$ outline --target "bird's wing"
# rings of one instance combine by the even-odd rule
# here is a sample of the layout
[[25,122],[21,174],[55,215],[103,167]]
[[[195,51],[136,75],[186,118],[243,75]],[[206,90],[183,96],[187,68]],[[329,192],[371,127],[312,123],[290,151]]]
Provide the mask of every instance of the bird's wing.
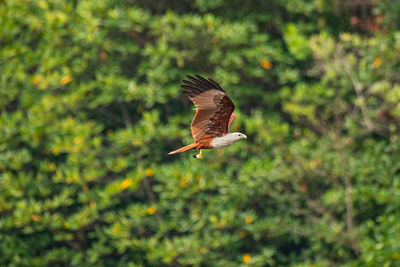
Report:
[[225,92],[217,83],[210,78],[206,79],[196,74],[196,78],[189,76],[187,76],[190,81],[184,79],[182,87],[186,90],[182,93],[190,98],[189,99],[196,105],[196,113],[191,125],[191,129],[193,138],[197,142],[206,136],[209,137],[216,137],[228,133],[230,124],[234,120],[231,117],[235,107],[234,105]]
[[228,125],[228,132],[232,123],[236,117],[236,115],[233,111],[232,113],[229,120]]

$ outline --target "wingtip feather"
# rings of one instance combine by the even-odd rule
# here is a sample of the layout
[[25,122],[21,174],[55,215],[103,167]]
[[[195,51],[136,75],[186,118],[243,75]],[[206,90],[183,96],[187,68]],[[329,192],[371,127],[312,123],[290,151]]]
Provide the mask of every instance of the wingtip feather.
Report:
[[219,84],[210,78],[207,79],[200,75],[196,74],[194,76],[188,75],[187,76],[188,80],[183,79],[182,82],[181,86],[184,90],[182,94],[190,98],[194,98],[198,95],[204,92],[211,90],[219,90],[225,93],[225,92],[219,85]]

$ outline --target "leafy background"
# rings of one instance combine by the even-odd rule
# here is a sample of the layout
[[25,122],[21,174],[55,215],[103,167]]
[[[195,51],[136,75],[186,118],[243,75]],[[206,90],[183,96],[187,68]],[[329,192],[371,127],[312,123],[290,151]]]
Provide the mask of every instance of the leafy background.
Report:
[[[249,1],[226,0],[166,1],[148,0],[50,1],[5,0],[0,3],[0,266],[245,266],[400,266],[400,78],[400,1],[300,0]],[[194,112],[192,104],[180,94],[180,80],[189,74],[203,74],[220,82],[236,104],[238,115],[232,130],[245,132],[249,139],[219,151],[205,151],[202,161],[193,160],[191,152],[167,157],[167,152],[192,142],[189,127]]]

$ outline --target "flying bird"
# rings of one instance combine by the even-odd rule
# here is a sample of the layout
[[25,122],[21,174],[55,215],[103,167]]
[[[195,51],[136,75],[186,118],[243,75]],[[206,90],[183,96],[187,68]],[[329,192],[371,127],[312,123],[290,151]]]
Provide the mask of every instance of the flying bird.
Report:
[[210,78],[206,79],[199,75],[195,77],[187,76],[189,80],[183,80],[181,87],[184,89],[183,94],[187,96],[195,105],[196,109],[196,113],[191,124],[191,132],[195,143],[193,143],[168,153],[173,154],[180,153],[188,150],[195,149],[200,151],[193,156],[200,160],[202,156],[202,149],[219,149],[230,145],[242,139],[247,139],[246,135],[242,133],[236,132],[229,133],[230,126],[236,116],[234,112],[235,107],[233,103],[219,84]]

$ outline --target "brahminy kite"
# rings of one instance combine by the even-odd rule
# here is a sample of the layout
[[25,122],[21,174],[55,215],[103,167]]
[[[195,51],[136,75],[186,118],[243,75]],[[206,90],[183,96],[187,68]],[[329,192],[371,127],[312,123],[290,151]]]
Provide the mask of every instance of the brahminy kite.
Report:
[[196,74],[196,78],[187,76],[190,81],[184,79],[181,87],[184,89],[183,94],[187,96],[195,105],[196,109],[196,113],[191,124],[191,131],[194,141],[194,143],[173,151],[168,154],[180,153],[192,149],[200,151],[193,156],[199,160],[202,156],[202,149],[219,149],[230,145],[242,139],[248,139],[245,134],[237,132],[229,133],[229,129],[232,122],[236,116],[234,112],[235,107],[233,103],[226,94],[224,90],[215,81],[210,78],[206,79]]

